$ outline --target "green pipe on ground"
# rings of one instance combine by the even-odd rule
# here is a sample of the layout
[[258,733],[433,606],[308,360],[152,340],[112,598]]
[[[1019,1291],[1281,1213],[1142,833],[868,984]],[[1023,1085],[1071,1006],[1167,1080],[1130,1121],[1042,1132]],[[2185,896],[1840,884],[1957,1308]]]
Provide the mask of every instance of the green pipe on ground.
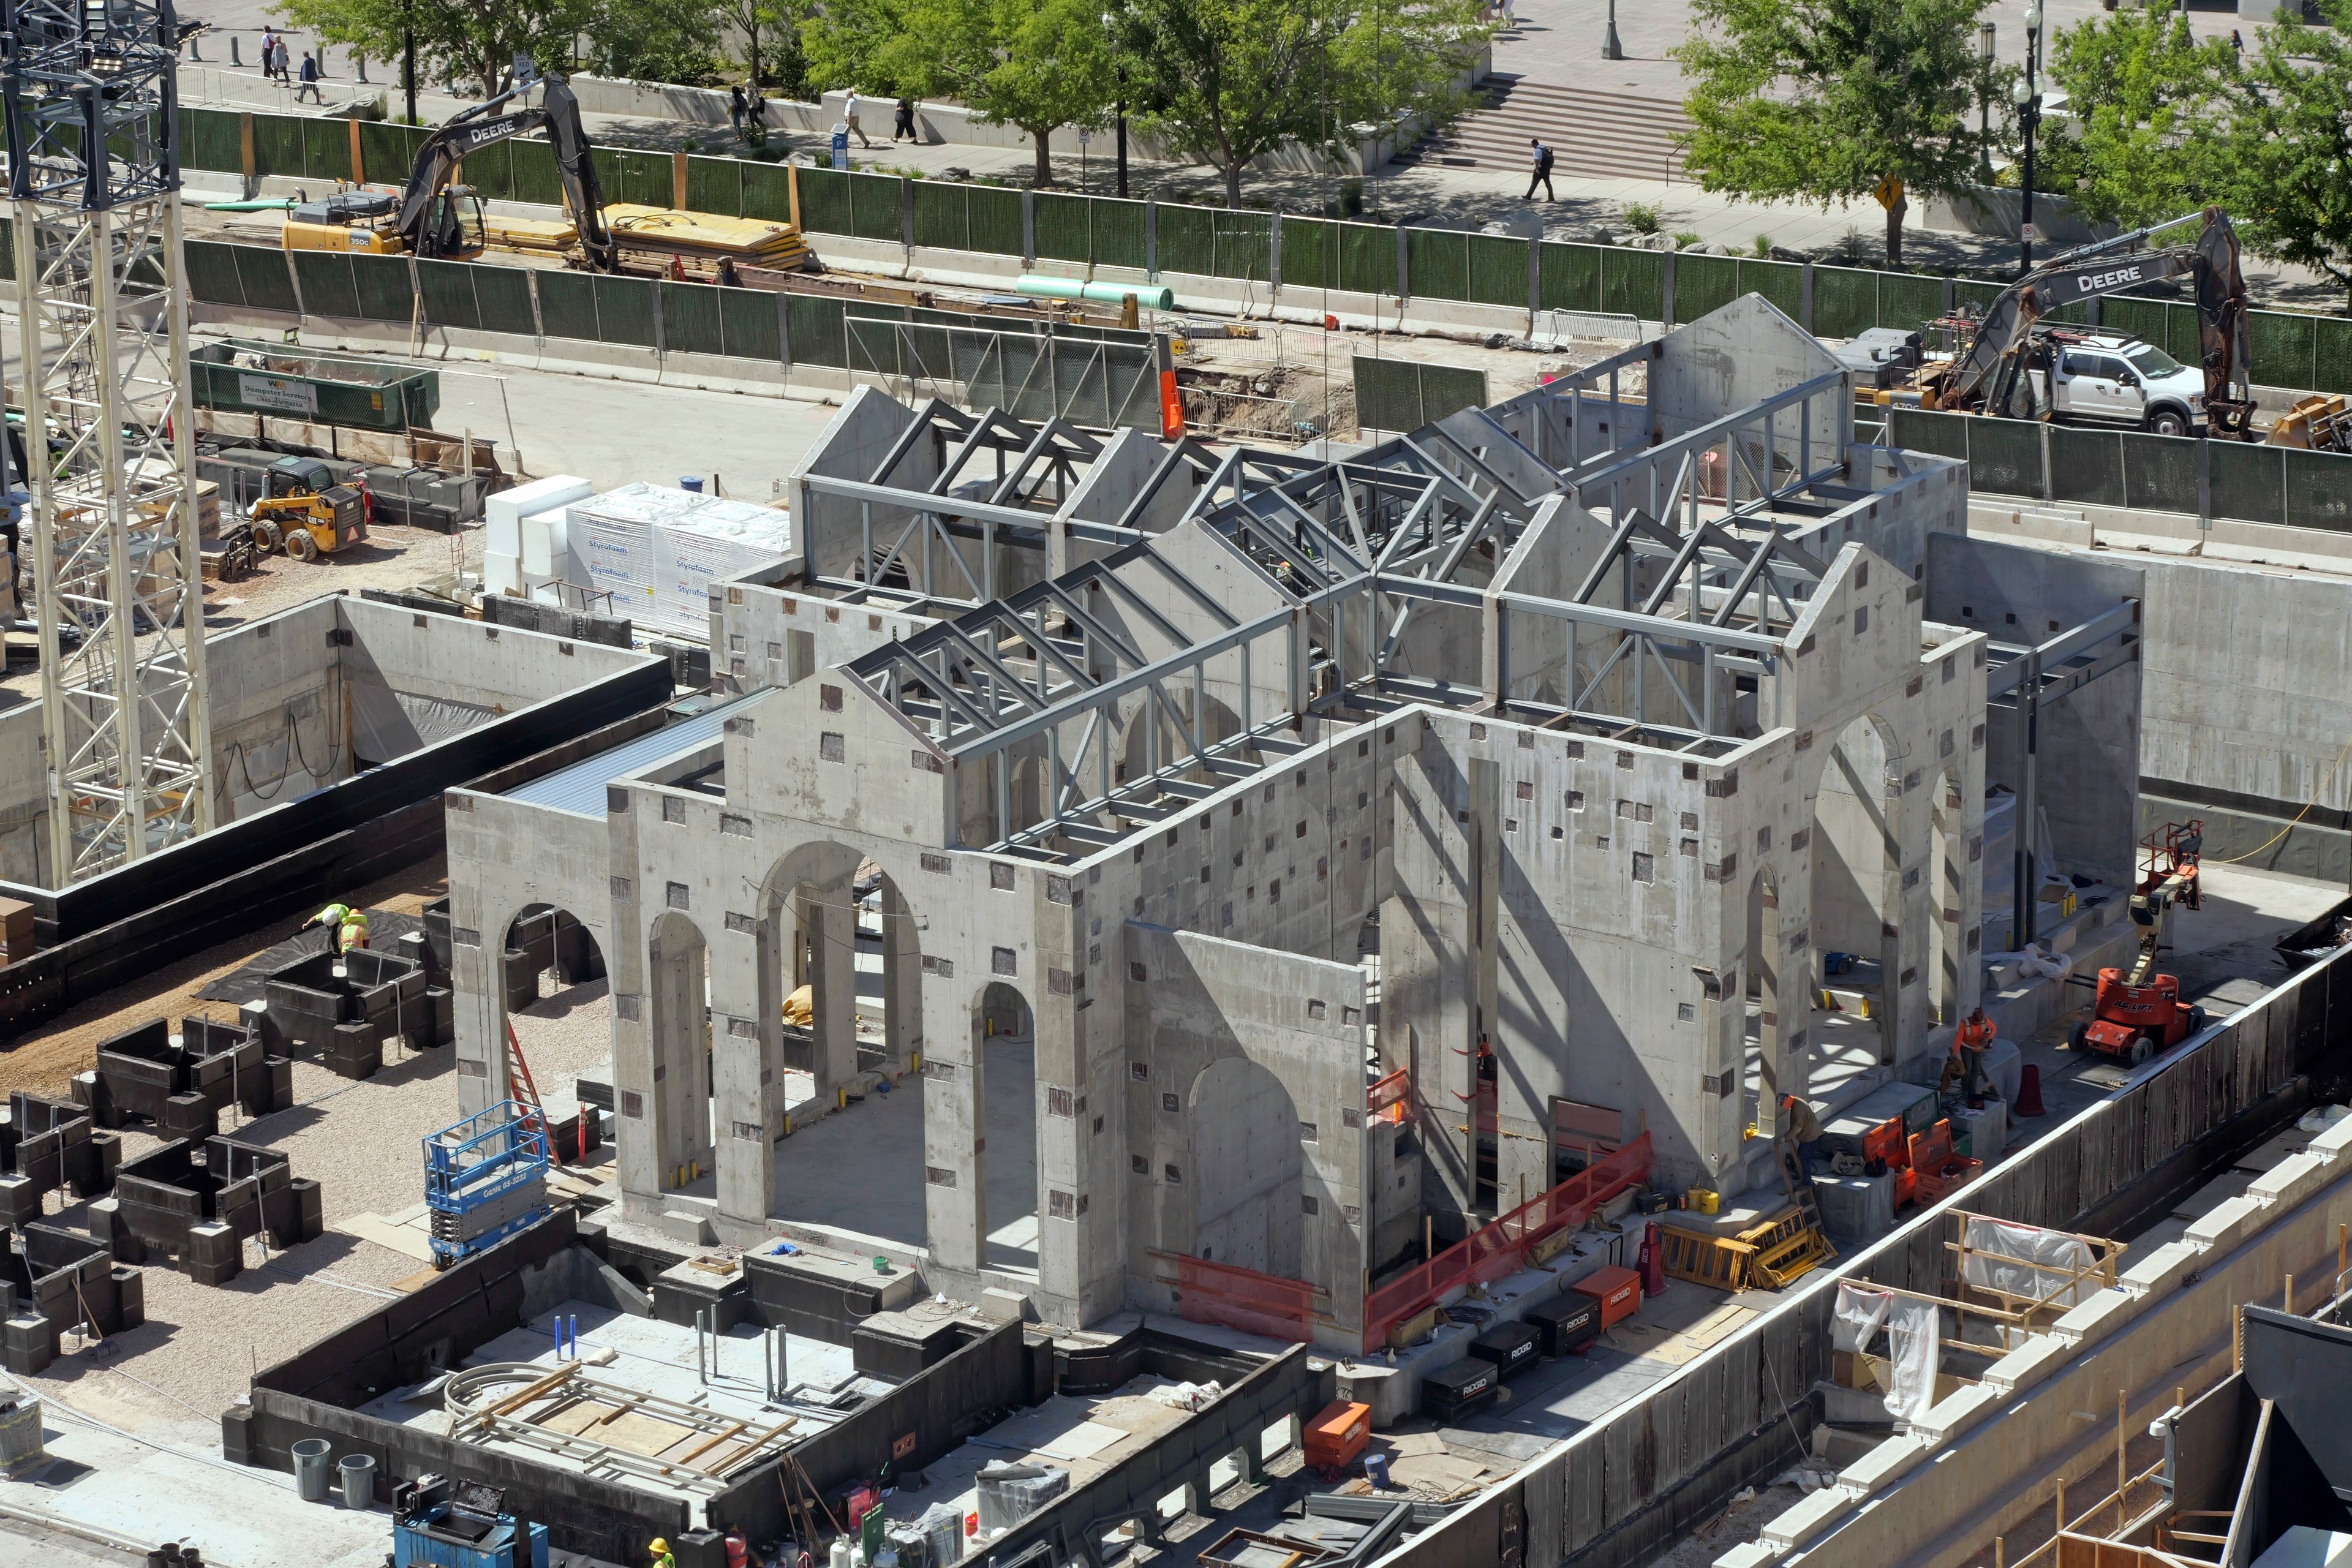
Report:
[[297,204],[294,198],[269,198],[247,201],[205,203],[204,210],[220,212],[290,211]]
[[1024,296],[1079,300],[1117,305],[1132,294],[1140,309],[1169,310],[1174,308],[1172,289],[1161,286],[1089,282],[1042,275],[1024,275],[1016,281],[1016,291]]

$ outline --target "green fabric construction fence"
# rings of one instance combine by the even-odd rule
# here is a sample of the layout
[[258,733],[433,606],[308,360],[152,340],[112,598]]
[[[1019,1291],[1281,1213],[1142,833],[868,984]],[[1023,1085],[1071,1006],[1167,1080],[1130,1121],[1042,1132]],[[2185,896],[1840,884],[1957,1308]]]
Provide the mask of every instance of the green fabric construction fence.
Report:
[[[970,184],[872,173],[788,168],[766,161],[601,147],[594,153],[609,200],[667,206],[679,200],[692,209],[780,222],[793,218],[795,174],[801,226],[810,235],[1022,259],[1222,279],[1245,286],[1612,317],[1664,324],[1686,322],[1741,294],[1756,291],[1820,336],[1844,339],[1878,326],[1911,331],[1961,306],[1987,303],[2005,283],[1753,258],[1639,249]],[[184,167],[311,180],[404,181],[428,129],[308,116],[186,108],[178,111]],[[2250,317],[2252,380],[2260,385],[2352,394],[2352,319],[2294,312],[2252,311]],[[2066,308],[2058,318],[2141,336],[2190,364],[2200,359],[2194,309],[2173,300],[2116,296]],[[462,178],[488,199],[557,205],[562,184],[545,142],[514,138],[467,156]]]
[[1165,338],[1152,332],[1051,322],[1030,317],[939,310],[827,297],[543,268],[329,252],[287,250],[193,239],[185,243],[186,270],[195,303],[305,321],[350,321],[587,343],[745,361],[782,368],[824,366],[871,378],[910,398],[937,395],[967,407],[998,406],[1026,419],[1063,417],[1086,426],[1160,431],[1160,374],[1169,363]]
[[1971,491],[2026,498],[2049,503],[2157,510],[2352,533],[2352,456],[2233,441],[2158,436],[2137,431],[2044,424],[1897,407],[1890,411],[1886,444],[1967,461]]

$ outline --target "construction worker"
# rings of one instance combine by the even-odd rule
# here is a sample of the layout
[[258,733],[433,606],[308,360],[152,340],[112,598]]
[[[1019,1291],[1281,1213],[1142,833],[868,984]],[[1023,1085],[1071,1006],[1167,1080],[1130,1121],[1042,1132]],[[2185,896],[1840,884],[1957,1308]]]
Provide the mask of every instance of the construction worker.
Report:
[[1988,1082],[1984,1068],[1985,1055],[1996,1037],[1996,1028],[1980,1005],[1973,1009],[1957,1028],[1952,1047],[1952,1058],[1959,1067],[1960,1092],[1971,1106],[1981,1105]]
[[677,1568],[676,1559],[665,1538],[656,1537],[649,1543],[653,1560],[652,1568]]
[[325,928],[332,933],[332,945],[335,952],[341,952],[368,947],[368,922],[365,911],[342,903],[331,903],[307,921],[302,929],[317,926]]
[[1783,1094],[1780,1102],[1783,1116],[1782,1133],[1795,1144],[1804,1173],[1809,1176],[1827,1168],[1827,1157],[1822,1148],[1823,1130],[1809,1101],[1793,1094]]

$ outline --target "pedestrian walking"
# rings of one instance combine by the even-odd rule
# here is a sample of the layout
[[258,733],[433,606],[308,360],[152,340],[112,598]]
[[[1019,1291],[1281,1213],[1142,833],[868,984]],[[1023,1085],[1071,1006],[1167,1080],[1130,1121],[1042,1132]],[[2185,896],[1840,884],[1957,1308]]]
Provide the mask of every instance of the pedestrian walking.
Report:
[[307,93],[313,101],[324,106],[320,86],[320,68],[316,54],[306,50],[300,68],[301,86],[294,99],[299,103]]
[[916,111],[914,100],[909,97],[901,96],[897,104],[892,141],[895,145],[903,138],[911,142],[920,142],[916,130]]
[[845,110],[845,122],[849,132],[857,136],[864,149],[871,149],[872,143],[861,129],[859,112],[859,97],[856,89],[852,88],[846,93]]
[[729,90],[730,100],[728,112],[733,134],[740,140],[742,135],[747,105],[741,83],[730,84]]
[[1547,199],[1558,202],[1552,184],[1554,152],[1538,138],[1530,138],[1531,158],[1531,174],[1530,184],[1525,200],[1533,202],[1538,184],[1543,186]]
[[2236,54],[2242,56],[2244,51],[2244,46],[2242,35],[2239,29],[2233,27],[2231,34],[2231,39],[2233,50]]
[[265,26],[261,41],[261,56],[259,63],[266,79],[274,75],[278,38],[273,28]]
[[281,37],[275,46],[275,74],[281,82],[290,84],[291,77],[289,67],[289,47]]

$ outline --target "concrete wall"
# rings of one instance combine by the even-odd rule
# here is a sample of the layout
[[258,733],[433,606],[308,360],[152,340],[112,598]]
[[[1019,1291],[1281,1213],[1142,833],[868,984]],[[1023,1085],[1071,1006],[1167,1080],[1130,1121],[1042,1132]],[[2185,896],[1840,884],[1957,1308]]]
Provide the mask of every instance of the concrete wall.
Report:
[[[2037,799],[2049,822],[2059,870],[2097,876],[2118,889],[2133,880],[2138,828],[2137,762],[2142,752],[2143,665],[2117,669],[2042,710],[2037,746]],[[2134,563],[2052,555],[1997,542],[1939,535],[1930,542],[1929,612],[1934,620],[1981,631],[1994,640],[2011,647],[2042,643],[2147,594],[2147,574]],[[2018,790],[2021,784],[2023,740],[2020,717],[2005,711],[1990,716],[1987,783]],[[2143,662],[2152,647],[2142,638]]]
[[713,673],[722,690],[736,693],[788,685],[835,666],[853,662],[884,643],[906,639],[935,623],[929,617],[889,609],[840,605],[805,592],[795,568],[784,566],[726,584],[713,633]]
[[0,881],[46,887],[50,861],[47,820],[47,790],[42,710],[38,702],[26,702],[0,713]]
[[1170,1312],[1178,1306],[1149,1251],[1194,1256],[1323,1285],[1331,1292],[1316,1340],[1349,1354],[1361,1350],[1361,1281],[1370,1263],[1362,1215],[1368,1174],[1364,1130],[1365,974],[1360,968],[1132,921],[1126,926],[1127,983],[1122,993],[1130,1052],[1125,1097],[1129,1299]]

